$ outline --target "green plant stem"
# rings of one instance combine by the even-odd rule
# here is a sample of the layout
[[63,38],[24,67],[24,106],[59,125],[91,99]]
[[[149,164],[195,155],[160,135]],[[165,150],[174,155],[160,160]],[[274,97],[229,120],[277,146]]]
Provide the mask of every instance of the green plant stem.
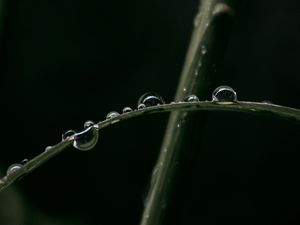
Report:
[[[259,115],[264,115],[264,114],[268,116],[272,115],[282,119],[291,120],[289,121],[300,123],[300,110],[295,109],[287,107],[270,104],[259,103],[251,102],[238,102],[231,104],[220,104],[211,102],[203,101],[204,102],[183,103],[185,102],[180,103],[168,104],[157,106],[150,107],[143,109],[133,111],[128,113],[122,114],[118,116],[111,119],[102,121],[96,124],[99,130],[125,120],[133,119],[139,116],[156,113],[161,113],[175,111],[221,111],[219,112],[225,111],[249,113]],[[26,163],[22,168],[11,174],[0,179],[0,192],[16,181],[19,178],[31,172],[40,166],[53,157],[66,149],[72,145],[73,139],[74,138],[70,137],[68,139],[57,144],[48,149]]]
[[[226,49],[235,8],[233,4],[237,1],[223,0],[202,0],[197,14],[194,21],[194,29],[177,90],[175,100],[180,101],[190,94],[195,94],[201,99],[208,99],[213,90],[216,86],[216,82],[220,65]],[[205,125],[206,114],[196,115],[188,113],[175,112],[171,113],[158,159],[154,170],[155,176],[152,182],[153,184],[148,194],[147,200],[140,225],[159,225],[164,224],[165,215],[168,209],[177,205],[172,213],[177,213],[181,204],[180,200],[175,203],[169,204],[176,192],[179,194],[180,184],[186,182],[183,180],[189,173],[189,165],[195,151],[193,151],[198,143],[192,144],[190,132],[199,134]],[[183,154],[190,155],[183,158]],[[176,199],[180,199],[177,194]],[[169,218],[173,217],[170,214]]]

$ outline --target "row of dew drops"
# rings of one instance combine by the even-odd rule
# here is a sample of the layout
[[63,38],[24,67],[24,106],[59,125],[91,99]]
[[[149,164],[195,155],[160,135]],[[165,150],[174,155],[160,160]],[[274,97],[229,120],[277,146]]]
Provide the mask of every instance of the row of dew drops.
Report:
[[[84,130],[79,132],[73,130],[69,130],[62,134],[62,141],[67,140],[72,140],[75,148],[82,151],[87,151],[92,149],[97,143],[99,136],[99,129],[98,125],[91,121],[84,122]],[[212,96],[212,101],[221,104],[226,104],[231,103],[237,101],[237,95],[235,91],[231,87],[227,86],[219,86],[213,91]],[[165,104],[164,100],[160,96],[153,92],[150,92],[143,95],[139,98],[138,103],[137,109],[140,110],[152,106],[160,105]],[[19,170],[24,165],[29,161],[26,159],[19,163],[15,163],[8,167],[7,172],[7,176],[12,174]],[[184,100],[184,102],[198,102],[199,98],[195,95],[188,95]],[[120,115],[117,111],[113,111],[108,113],[106,117],[107,120],[111,119]],[[123,114],[128,113],[133,111],[133,109],[129,107],[125,107],[122,111]],[[44,151],[49,151],[53,147],[49,146]]]

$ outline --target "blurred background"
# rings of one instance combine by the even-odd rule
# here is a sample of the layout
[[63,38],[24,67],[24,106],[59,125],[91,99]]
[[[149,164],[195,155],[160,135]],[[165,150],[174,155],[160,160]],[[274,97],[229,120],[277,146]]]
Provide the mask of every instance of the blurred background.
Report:
[[[136,107],[138,98],[145,92],[156,91],[168,102],[172,101],[175,92],[193,27],[193,20],[199,4],[198,0],[107,1],[85,0],[60,0],[42,1],[0,0],[0,81],[2,125],[1,137],[0,166],[3,175],[8,166],[26,158],[30,159],[44,150],[46,146],[59,142],[63,132],[69,129],[81,129],[86,120],[102,121],[108,112],[113,110],[120,111],[126,106]],[[199,153],[192,174],[187,174],[188,182],[183,184],[179,211],[168,220],[167,224],[232,224],[300,224],[299,141],[300,125],[266,116],[260,117],[231,113],[210,113],[204,132],[190,134],[199,139]],[[147,116],[120,123],[101,131],[99,142],[92,151],[84,152],[69,149],[56,157],[0,194],[0,225],[116,225],[138,225],[143,209],[143,197],[147,191],[151,172],[157,158],[168,116],[168,114]],[[281,1],[277,0],[253,1],[243,0],[238,8],[229,42],[219,75],[218,83],[232,86],[236,91],[240,100],[258,101],[269,100],[276,104],[300,108],[299,68],[300,60],[300,2],[295,0]]]

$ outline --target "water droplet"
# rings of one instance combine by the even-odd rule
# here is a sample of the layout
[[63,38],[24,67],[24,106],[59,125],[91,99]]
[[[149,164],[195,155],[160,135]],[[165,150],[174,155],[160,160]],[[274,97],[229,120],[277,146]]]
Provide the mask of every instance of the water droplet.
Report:
[[186,92],[188,90],[185,88],[183,88],[183,91]]
[[227,86],[219,86],[213,91],[212,96],[212,100],[213,102],[217,102],[221,104],[231,104],[233,102],[237,101],[237,95],[236,93],[231,87]]
[[122,111],[124,113],[132,112],[133,111],[131,107],[124,107]]
[[95,123],[93,121],[89,120],[84,123],[84,128],[88,128],[89,127],[95,125]]
[[111,119],[120,115],[118,112],[114,111],[110,112],[109,112],[106,117],[106,119]]
[[201,21],[202,14],[201,16],[201,14],[197,14],[194,20],[194,26],[197,27],[198,27]]
[[191,95],[187,96],[184,100],[186,102],[198,102],[199,100],[199,98],[195,95]]
[[7,175],[13,174],[14,173],[23,167],[21,166],[23,165],[19,164],[15,163],[17,164],[12,164],[12,165],[8,167],[7,171]]
[[262,101],[262,103],[267,104],[274,104],[269,100],[266,100]]
[[204,56],[207,52],[207,50],[205,46],[203,46],[205,45],[201,46],[201,52]]
[[23,159],[20,164],[23,165],[24,165],[30,160],[26,159]]
[[77,133],[73,130],[70,130],[66,131],[66,132],[62,134],[62,141],[63,141],[72,136],[76,134]]
[[146,105],[144,104],[139,104],[138,107],[138,109],[142,109],[146,108]]
[[138,105],[143,104],[147,107],[153,106],[160,105],[165,103],[161,96],[160,97],[157,93],[153,92],[149,92],[145,94],[140,97],[138,101]]
[[99,136],[98,129],[95,127],[94,126],[90,126],[84,130],[75,134],[73,144],[74,147],[79,150],[86,151],[91,150],[97,143]]
[[53,146],[47,146],[45,149],[45,151],[49,151],[52,147]]

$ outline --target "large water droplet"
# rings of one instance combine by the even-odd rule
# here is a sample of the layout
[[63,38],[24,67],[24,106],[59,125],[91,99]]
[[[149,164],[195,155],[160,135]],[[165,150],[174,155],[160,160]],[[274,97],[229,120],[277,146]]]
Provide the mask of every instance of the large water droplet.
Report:
[[77,133],[73,130],[69,130],[67,131],[66,132],[62,134],[62,141],[63,141],[72,136]]
[[124,107],[122,111],[124,113],[132,112],[133,111],[131,107]]
[[118,112],[114,111],[110,112],[109,112],[106,117],[106,119],[111,119],[120,115]]
[[158,94],[154,92],[149,92],[145,94],[140,97],[138,101],[138,105],[143,104],[147,107],[153,106],[160,105],[165,103],[163,99]]
[[14,173],[23,167],[22,166],[22,165],[17,163],[16,164],[12,164],[12,165],[8,167],[7,171],[7,175],[13,174]]
[[233,102],[237,101],[237,95],[236,93],[231,87],[227,86],[219,86],[213,91],[212,96],[212,100],[213,102],[217,102],[223,104],[229,104]]
[[84,130],[75,134],[73,144],[74,147],[79,150],[86,151],[91,150],[97,143],[99,136],[98,129],[94,126],[90,126]]
[[199,98],[195,95],[191,95],[187,96],[184,100],[186,102],[198,102],[199,100]]
[[139,109],[143,109],[147,107],[146,106],[145,104],[139,104],[137,108]]

